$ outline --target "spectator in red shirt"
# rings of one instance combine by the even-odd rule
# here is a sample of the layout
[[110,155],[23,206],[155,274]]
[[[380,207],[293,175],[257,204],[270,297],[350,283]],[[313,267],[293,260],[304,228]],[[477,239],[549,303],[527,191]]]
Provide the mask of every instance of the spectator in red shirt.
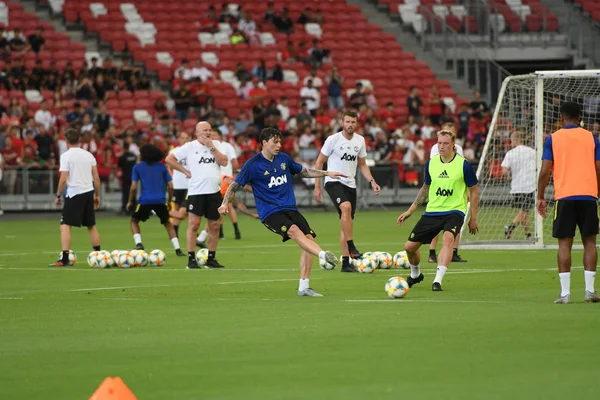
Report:
[[4,178],[8,192],[8,194],[15,194],[16,179],[17,180],[18,167],[21,161],[21,155],[19,151],[13,146],[13,140],[9,135],[5,140],[5,145],[1,152],[2,156],[5,166],[3,174],[4,174]]
[[388,102],[386,105],[386,109],[381,112],[380,116],[384,123],[384,129],[390,132],[394,132],[397,128],[396,120],[398,113],[394,110],[394,106],[393,102]]
[[434,125],[439,126],[440,124],[440,118],[443,112],[445,106],[443,103],[438,90],[434,84],[431,88],[431,91],[429,97],[430,119]]
[[218,32],[218,23],[219,23],[214,6],[212,4],[209,8],[208,12],[205,16],[201,17],[198,23],[201,32],[207,32],[214,33]]

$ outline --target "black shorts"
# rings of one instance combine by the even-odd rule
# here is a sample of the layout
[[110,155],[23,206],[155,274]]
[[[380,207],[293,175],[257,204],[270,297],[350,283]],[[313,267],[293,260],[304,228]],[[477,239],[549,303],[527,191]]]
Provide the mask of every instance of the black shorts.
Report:
[[329,182],[325,185],[325,189],[329,195],[337,210],[340,217],[341,217],[341,213],[340,204],[346,202],[350,202],[351,208],[351,218],[354,219],[356,207],[357,196],[357,192],[355,188],[351,188],[339,182]]
[[461,215],[453,212],[447,215],[433,216],[423,215],[413,229],[408,240],[413,242],[430,243],[441,231],[450,232],[456,237],[460,232],[465,218]]
[[517,193],[513,194],[513,207],[524,211],[528,211],[532,209],[535,203],[534,198],[534,192],[530,193]]
[[557,200],[554,206],[554,215],[552,236],[556,238],[573,238],[575,235],[576,227],[578,227],[582,237],[597,235],[599,231],[599,222],[597,204],[596,200]]
[[70,198],[69,197],[65,198],[61,220],[61,224],[78,227],[84,226],[91,227],[96,224],[94,206],[94,191],[88,192],[76,195]]
[[295,210],[283,210],[270,215],[264,220],[263,224],[271,231],[282,236],[284,242],[290,239],[287,233],[289,229],[292,225],[296,225],[305,235],[311,234],[314,239],[316,237],[316,233],[311,229],[307,221],[302,214]]
[[210,220],[219,220],[220,216],[218,209],[222,202],[222,197],[219,191],[212,194],[188,195],[187,202],[188,203],[187,208],[189,212],[201,217],[203,216]]
[[153,210],[159,218],[162,225],[166,224],[169,220],[169,210],[165,204],[138,204],[135,211],[132,216],[132,219],[139,221],[146,221],[150,216]]
[[174,189],[173,194],[172,202],[179,207],[186,207],[187,201],[187,189]]

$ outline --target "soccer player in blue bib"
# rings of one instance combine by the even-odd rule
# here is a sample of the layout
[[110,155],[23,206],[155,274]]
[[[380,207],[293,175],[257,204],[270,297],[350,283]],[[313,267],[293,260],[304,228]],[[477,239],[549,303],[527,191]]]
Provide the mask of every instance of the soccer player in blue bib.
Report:
[[290,239],[294,240],[302,250],[300,258],[300,278],[298,296],[322,296],[309,287],[309,279],[314,255],[321,259],[335,266],[339,262],[336,256],[330,251],[323,251],[319,245],[314,241],[316,235],[304,217],[297,210],[292,180],[292,176],[298,174],[306,178],[313,178],[327,176],[334,178],[347,177],[339,172],[308,169],[297,163],[287,154],[281,152],[282,133],[275,128],[266,128],[261,131],[260,140],[263,150],[247,161],[225,194],[222,204],[219,208],[220,214],[226,214],[228,210],[228,204],[236,191],[248,184],[252,186],[255,201],[260,220],[271,231],[282,236],[284,242]]

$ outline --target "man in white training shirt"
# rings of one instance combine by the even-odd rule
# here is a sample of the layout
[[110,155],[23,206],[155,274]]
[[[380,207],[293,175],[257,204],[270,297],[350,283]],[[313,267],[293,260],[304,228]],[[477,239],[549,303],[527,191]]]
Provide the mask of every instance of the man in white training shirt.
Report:
[[503,175],[511,175],[511,193],[513,197],[513,207],[519,210],[513,221],[510,225],[505,226],[505,238],[510,239],[515,228],[519,225],[523,225],[526,238],[530,240],[531,236],[529,218],[529,213],[535,204],[534,194],[537,183],[536,178],[537,173],[536,168],[536,150],[522,144],[522,132],[515,132],[510,135],[511,144],[513,148],[507,152],[501,164]]
[[[175,170],[182,172],[189,179],[188,188],[188,206],[189,218],[187,234],[188,262],[187,269],[200,269],[195,257],[196,239],[197,234],[203,215],[209,222],[209,233],[208,247],[209,253],[206,268],[224,268],[215,258],[218,241],[218,235],[220,223],[220,216],[218,209],[221,204],[222,198],[220,192],[221,171],[219,166],[226,166],[228,162],[227,156],[219,150],[219,142],[212,140],[212,134],[211,125],[204,121],[197,124],[195,134],[197,139],[177,148],[167,156],[166,161],[168,165]],[[187,163],[187,168],[181,165],[180,161],[185,159]]]
[[61,194],[67,184],[67,191],[61,219],[60,231],[61,235],[62,258],[50,266],[60,267],[72,265],[69,259],[69,255],[71,243],[71,227],[87,226],[93,248],[96,252],[101,249],[99,232],[96,227],[95,212],[100,203],[100,181],[95,156],[79,147],[80,133],[74,129],[67,129],[65,136],[68,146],[68,150],[60,156],[60,177],[54,202],[56,206],[61,206]]
[[[223,197],[234,178],[234,171],[239,171],[239,165],[236,152],[232,145],[227,142],[223,141],[223,133],[218,129],[212,129],[212,138],[219,142],[220,151],[227,156],[228,164],[221,167],[221,185],[220,192]],[[230,202],[229,207],[229,215],[235,230],[235,239],[237,240],[241,239],[241,233],[240,233],[237,221],[237,214],[233,205]],[[197,238],[197,247],[206,248],[206,244],[204,243],[208,236],[208,223]],[[219,239],[224,238],[223,229],[223,224],[221,219],[219,235]]]
[[[327,169],[331,171],[339,171],[348,177],[336,179],[325,177],[325,188],[338,212],[341,226],[340,239],[342,254],[342,272],[355,272],[354,268],[350,263],[349,258],[357,259],[363,256],[357,249],[353,241],[353,221],[356,209],[356,177],[357,165],[365,178],[369,182],[375,194],[379,195],[381,189],[373,178],[369,168],[366,163],[366,147],[364,138],[360,135],[354,133],[358,123],[357,113],[353,111],[347,111],[343,114],[342,123],[342,131],[327,138],[316,161],[315,169],[322,170],[324,163],[327,163]],[[323,196],[319,177],[315,181],[314,197],[317,202],[321,201]]]
[[[186,219],[187,213],[187,204],[188,186],[189,180],[183,173],[168,166],[169,171],[172,175],[173,189],[173,196],[171,200],[173,204],[170,214],[177,238],[179,236],[179,226],[182,220]],[[179,146],[182,146],[189,142],[191,136],[186,132],[181,132],[177,140]],[[187,163],[186,159],[183,159],[179,161],[182,166],[187,168]],[[177,148],[174,148],[169,152],[171,153]]]
[[[442,234],[440,233],[432,240],[430,244],[428,262],[431,263],[437,263],[437,259],[436,250],[438,239]],[[458,254],[458,250],[461,234],[460,236],[460,232],[455,238],[453,246],[453,254],[451,262],[467,262]],[[448,122],[441,125],[441,130],[448,130],[454,132],[456,135],[456,125],[452,122]],[[437,142],[431,149],[430,154],[430,159],[439,154],[440,154]],[[455,153],[459,155],[464,158],[463,148],[459,145],[455,143],[454,147]]]

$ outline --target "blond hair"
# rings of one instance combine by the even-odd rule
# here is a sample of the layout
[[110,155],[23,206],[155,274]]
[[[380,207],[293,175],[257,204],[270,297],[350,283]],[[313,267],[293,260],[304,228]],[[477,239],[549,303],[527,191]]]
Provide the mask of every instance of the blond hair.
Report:
[[441,129],[444,130],[449,130],[453,132],[456,132],[456,126],[454,122],[446,122],[441,125]]
[[440,136],[450,136],[452,142],[456,141],[455,140],[455,133],[451,130],[443,129],[437,132],[437,134],[438,138]]

